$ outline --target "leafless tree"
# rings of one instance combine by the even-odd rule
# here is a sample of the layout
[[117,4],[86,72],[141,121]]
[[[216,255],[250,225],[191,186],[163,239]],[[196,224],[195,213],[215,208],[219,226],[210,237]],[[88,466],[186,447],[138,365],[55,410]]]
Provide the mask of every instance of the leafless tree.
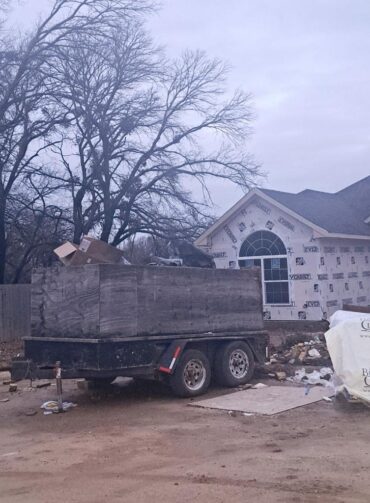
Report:
[[68,113],[60,108],[56,99],[60,94],[57,81],[53,79],[52,67],[56,52],[76,33],[93,38],[109,32],[122,16],[134,15],[136,11],[147,8],[145,0],[51,0],[50,10],[31,32],[21,40],[10,38],[4,30],[0,31],[0,283],[4,282],[7,253],[7,237],[6,222],[7,206],[13,193],[20,193],[25,175],[28,176],[41,154],[54,143],[53,136],[56,126],[68,125]]
[[[63,217],[63,211],[58,207],[46,202],[46,199],[39,197],[40,188],[36,193],[31,193],[32,188],[28,187],[23,193],[13,194],[11,200],[8,201],[6,216],[7,240],[7,265],[5,277],[5,282],[10,283],[29,282],[32,268],[38,266],[47,266],[57,259],[52,252],[54,248],[64,241],[70,238],[72,230],[68,225]],[[45,197],[48,191],[43,190]]]
[[[5,280],[5,264],[8,263],[7,281],[18,281],[37,260],[45,260],[43,252],[73,228],[73,241],[78,242],[83,234],[93,231],[102,239],[117,245],[132,237],[148,234],[159,239],[195,238],[211,221],[210,211],[209,178],[228,179],[246,190],[255,183],[260,171],[242,144],[250,133],[250,96],[239,91],[227,99],[226,68],[221,61],[208,59],[202,52],[187,52],[176,61],[167,60],[163,52],[155,48],[143,28],[140,15],[153,7],[151,0],[50,0],[50,12],[21,41],[8,39],[0,24],[0,284]],[[198,183],[204,198],[195,197],[193,189]],[[41,246],[43,239],[47,244],[46,248]]]
[[[166,60],[162,52],[155,50],[138,22],[130,20],[112,29],[109,36],[93,42],[77,34],[60,53],[59,69],[60,79],[66,89],[64,104],[67,110],[73,114],[73,127],[63,134],[63,141],[58,150],[65,171],[57,176],[70,187],[73,204],[74,239],[77,243],[82,234],[94,230],[101,239],[116,245],[137,234],[145,233],[161,237],[180,236],[195,237],[209,222],[209,203],[208,182],[211,177],[231,181],[247,190],[255,181],[260,172],[250,155],[244,151],[243,142],[249,136],[251,118],[250,97],[239,90],[226,100],[226,79],[227,70],[221,61],[208,59],[202,52],[187,52],[177,61]],[[200,184],[204,197],[200,201],[195,199],[192,191],[184,189],[188,183]]]

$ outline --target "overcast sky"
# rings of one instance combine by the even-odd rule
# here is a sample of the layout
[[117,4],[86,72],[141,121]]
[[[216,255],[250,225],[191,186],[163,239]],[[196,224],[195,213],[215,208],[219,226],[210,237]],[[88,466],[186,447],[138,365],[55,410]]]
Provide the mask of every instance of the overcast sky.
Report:
[[370,0],[227,0],[162,0],[163,7],[152,23],[154,35],[174,54],[179,53],[184,47],[201,48],[230,62],[232,66],[230,86],[243,88],[253,94],[257,119],[254,125],[255,132],[250,148],[269,175],[265,186],[281,190],[297,191],[307,188],[329,191],[335,191],[370,173]]
[[[161,0],[163,6],[150,21],[149,26],[156,41],[166,45],[171,56],[179,55],[186,48],[205,50],[211,56],[217,56],[229,62],[232,67],[229,81],[230,89],[238,87],[253,94],[256,119],[254,123],[255,133],[248,147],[268,175],[265,187],[288,191],[299,191],[306,188],[328,191],[335,191],[369,174],[370,140],[370,0]],[[225,210],[241,196],[241,192],[229,187],[214,186],[213,195],[219,211]],[[46,0],[25,0],[22,10],[23,17],[38,8]]]

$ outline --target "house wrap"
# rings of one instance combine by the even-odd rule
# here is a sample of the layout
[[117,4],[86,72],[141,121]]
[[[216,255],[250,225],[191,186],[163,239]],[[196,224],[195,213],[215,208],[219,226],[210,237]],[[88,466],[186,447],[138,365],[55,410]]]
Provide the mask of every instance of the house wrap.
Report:
[[344,304],[370,305],[370,176],[336,193],[328,193],[311,190],[305,190],[296,194],[257,188],[251,190],[196,240],[195,245],[212,255],[218,268],[238,268],[260,266],[263,288],[264,318],[276,320],[319,320],[327,318]]

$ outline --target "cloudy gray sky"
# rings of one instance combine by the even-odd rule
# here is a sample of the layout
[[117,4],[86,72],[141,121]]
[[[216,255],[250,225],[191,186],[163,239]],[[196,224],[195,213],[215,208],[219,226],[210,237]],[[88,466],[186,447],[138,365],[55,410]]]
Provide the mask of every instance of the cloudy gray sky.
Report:
[[205,49],[209,54],[228,60],[232,66],[229,85],[243,88],[253,94],[257,119],[254,124],[255,133],[250,148],[269,175],[265,185],[280,190],[298,191],[307,187],[327,191],[334,191],[370,174],[370,2],[365,0],[236,0],[162,0],[163,7],[152,23],[154,35],[175,55],[185,47]]
[[[230,88],[240,87],[253,94],[256,119],[254,123],[255,134],[248,147],[268,175],[264,186],[280,190],[297,191],[307,188],[328,191],[335,191],[369,174],[370,132],[370,0],[161,0],[162,7],[150,21],[149,26],[156,41],[167,46],[170,56],[179,55],[186,48],[205,50],[211,56],[221,57],[232,65],[229,82]],[[213,197],[220,213],[241,196],[241,192],[229,186],[213,185]],[[46,0],[25,0],[21,13],[26,17]]]

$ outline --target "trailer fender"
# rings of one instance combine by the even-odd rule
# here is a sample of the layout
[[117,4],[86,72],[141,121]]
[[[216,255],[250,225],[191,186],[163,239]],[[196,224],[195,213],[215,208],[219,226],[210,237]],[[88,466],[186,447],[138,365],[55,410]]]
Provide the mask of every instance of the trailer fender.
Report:
[[174,372],[180,357],[187,343],[187,340],[174,340],[168,347],[162,355],[159,361],[159,371],[167,374],[171,376]]
[[267,340],[263,341],[253,340],[252,342],[246,341],[252,352],[255,358],[256,362],[262,365],[264,365],[269,358],[269,345]]

